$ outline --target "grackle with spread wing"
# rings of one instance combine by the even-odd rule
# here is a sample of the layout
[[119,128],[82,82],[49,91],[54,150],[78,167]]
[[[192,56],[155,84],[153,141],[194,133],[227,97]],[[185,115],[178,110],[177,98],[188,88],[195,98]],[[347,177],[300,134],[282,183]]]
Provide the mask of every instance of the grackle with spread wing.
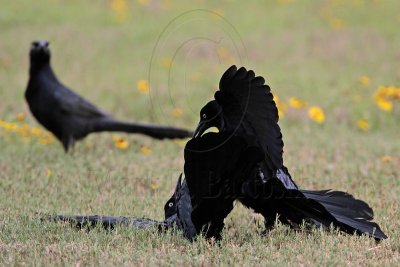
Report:
[[25,94],[25,98],[34,117],[48,130],[53,133],[62,144],[66,152],[73,145],[75,141],[82,139],[92,132],[115,131],[143,134],[157,139],[172,138],[183,138],[190,137],[192,132],[182,129],[157,125],[123,122],[117,120],[105,113],[89,102],[62,84],[55,75],[50,64],[50,54],[49,43],[46,41],[33,41],[30,53],[30,62],[29,79]]
[[366,234],[378,240],[387,238],[378,225],[372,221],[373,217],[373,212],[369,205],[347,193],[338,191],[326,190],[315,191],[309,190],[300,190],[291,177],[288,170],[283,164],[283,144],[281,131],[278,122],[278,111],[269,86],[265,84],[264,78],[259,76],[256,77],[254,71],[232,66],[223,74],[219,84],[219,90],[215,94],[215,99],[206,104],[200,111],[200,122],[194,134],[194,138],[201,138],[202,134],[210,127],[218,128],[220,134],[229,135],[233,138],[238,136],[262,150],[263,158],[254,168],[253,174],[247,177],[242,185],[241,192],[237,197],[243,204],[264,216],[266,228],[273,228],[276,217],[283,223],[290,225],[299,225],[305,220],[310,221],[316,225],[328,227],[332,225],[342,231],[349,233]]
[[[190,193],[190,200],[192,208],[190,215],[191,220],[196,230],[196,235],[203,234],[207,238],[221,239],[221,232],[224,226],[224,219],[230,213],[233,208],[233,204],[240,190],[245,177],[252,175],[253,170],[256,164],[262,160],[262,153],[258,148],[250,146],[244,139],[238,136],[232,137],[226,134],[207,133],[200,138],[191,139],[186,145],[184,154],[185,162],[184,167],[185,181]],[[175,193],[164,207],[166,218],[177,212],[174,208],[176,205]]]

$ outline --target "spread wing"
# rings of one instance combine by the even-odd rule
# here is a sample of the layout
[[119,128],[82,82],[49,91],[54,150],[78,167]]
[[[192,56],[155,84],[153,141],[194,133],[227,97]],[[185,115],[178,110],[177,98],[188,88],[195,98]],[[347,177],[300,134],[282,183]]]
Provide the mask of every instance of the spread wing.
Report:
[[80,96],[75,93],[71,90],[60,84],[58,86],[58,90],[54,90],[54,96],[62,112],[70,115],[90,118],[97,117],[103,117],[108,115],[100,110],[95,106]]
[[225,72],[221,78],[219,86],[220,90],[215,93],[215,98],[222,107],[224,118],[230,120],[231,124],[234,124],[236,129],[241,125],[248,131],[251,129],[256,136],[259,143],[275,169],[281,168],[283,164],[283,143],[281,131],[278,122],[278,111],[269,86],[265,84],[264,77],[256,76],[252,70],[247,71],[244,67],[238,69],[233,65]]

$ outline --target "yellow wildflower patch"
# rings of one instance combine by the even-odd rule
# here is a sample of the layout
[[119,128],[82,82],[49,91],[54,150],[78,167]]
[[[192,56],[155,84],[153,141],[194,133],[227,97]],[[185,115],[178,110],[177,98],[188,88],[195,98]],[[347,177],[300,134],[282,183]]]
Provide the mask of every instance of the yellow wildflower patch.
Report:
[[128,7],[127,1],[125,0],[112,0],[111,3],[111,8],[116,11],[122,11],[127,9]]
[[18,113],[16,116],[16,118],[17,120],[23,122],[21,121],[25,121],[25,114],[21,112],[22,113]]
[[111,0],[111,4],[110,2],[111,7],[114,12],[114,16],[117,22],[123,22],[127,20],[128,18],[128,2],[125,0]]
[[371,82],[370,78],[368,76],[364,75],[362,76],[360,76],[359,80],[360,84],[366,87],[370,86]]
[[52,142],[53,140],[53,135],[50,133],[46,131],[39,128],[29,126],[28,124],[22,124],[0,120],[0,128],[4,129],[6,132],[18,134],[22,141],[26,142],[24,141],[34,140],[39,142],[40,143],[45,143],[47,144]]
[[43,133],[42,129],[34,127],[33,126],[30,130],[30,133],[33,135],[41,135]]
[[168,69],[171,67],[172,63],[172,59],[167,57],[166,58],[162,58],[160,61],[160,65],[165,68]]
[[151,182],[150,185],[150,187],[152,190],[156,190],[158,188],[158,184],[155,182]]
[[123,138],[121,137],[113,137],[115,147],[119,149],[124,150],[128,148],[129,146],[129,142]]
[[46,145],[51,143],[53,142],[53,138],[52,135],[47,135],[49,136],[46,136],[39,138],[38,142],[41,144],[42,144]]
[[383,98],[376,100],[376,103],[379,108],[384,111],[389,112],[393,110],[393,103],[390,101]]
[[291,97],[288,102],[291,107],[298,109],[303,108],[307,105],[306,102],[296,97]]
[[273,101],[277,104],[279,102],[279,98],[275,93],[273,96]]
[[359,119],[357,122],[357,127],[360,129],[365,131],[369,129],[370,127],[369,122],[368,120],[363,118],[364,119]]
[[140,92],[144,94],[146,94],[150,91],[150,87],[148,82],[149,81],[145,80],[142,79],[137,82],[137,87],[139,91]]
[[283,118],[286,111],[287,111],[287,107],[285,103],[280,101],[278,96],[277,95],[273,95],[273,99],[276,104],[278,110],[278,114],[279,118]]
[[324,112],[321,107],[315,106],[311,106],[308,110],[308,116],[314,121],[321,124],[322,123],[325,121],[325,116]]
[[286,113],[287,109],[287,107],[285,103],[283,102],[278,102],[277,104],[278,114],[279,118],[283,118],[285,113]]
[[143,145],[142,147],[141,145],[140,152],[140,153],[144,155],[148,155],[152,153],[151,147],[150,149],[148,146]]
[[329,18],[329,23],[332,28],[335,29],[341,29],[345,27],[345,23],[342,19],[336,18],[331,18],[330,20]]
[[399,100],[400,98],[400,89],[399,87],[391,86],[379,86],[376,91],[373,98],[374,98],[375,104],[381,109],[387,112],[389,112],[393,110],[393,105],[394,107],[393,101],[395,100]]
[[381,157],[381,161],[385,162],[386,163],[392,162],[393,160],[393,158],[392,157],[388,155],[385,155]]

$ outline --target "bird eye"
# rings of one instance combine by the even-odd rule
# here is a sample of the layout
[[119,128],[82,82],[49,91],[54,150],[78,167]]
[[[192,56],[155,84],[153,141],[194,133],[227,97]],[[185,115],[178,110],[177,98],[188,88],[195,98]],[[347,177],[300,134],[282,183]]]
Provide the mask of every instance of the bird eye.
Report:
[[206,119],[207,117],[207,115],[206,114],[202,114],[202,118]]
[[171,202],[167,205],[170,207],[173,207],[174,204]]

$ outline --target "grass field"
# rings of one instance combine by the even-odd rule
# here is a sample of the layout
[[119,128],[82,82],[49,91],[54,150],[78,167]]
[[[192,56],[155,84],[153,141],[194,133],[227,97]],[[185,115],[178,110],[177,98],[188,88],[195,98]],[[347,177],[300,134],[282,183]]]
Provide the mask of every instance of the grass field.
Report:
[[[202,265],[387,265],[398,266],[400,262],[400,144],[399,139],[400,99],[378,101],[374,95],[379,86],[400,86],[400,2],[396,0],[247,1],[193,1],[189,3],[165,0],[111,1],[15,0],[3,2],[0,11],[0,119],[3,125],[0,129],[0,265]],[[163,219],[163,203],[168,199],[183,165],[183,142],[160,142],[141,136],[106,134],[93,135],[78,143],[72,154],[65,155],[57,140],[41,137],[40,127],[30,114],[23,97],[28,77],[28,53],[31,40],[50,39],[55,71],[63,82],[105,110],[122,119],[154,122],[194,128],[198,120],[198,112],[204,103],[212,98],[221,74],[231,64],[243,65],[264,76],[278,97],[283,116],[280,121],[285,143],[285,164],[301,188],[314,189],[332,188],[347,191],[366,201],[374,208],[376,221],[390,238],[379,244],[368,238],[326,232],[316,229],[312,233],[296,232],[280,225],[266,237],[261,237],[262,220],[238,204],[227,220],[223,240],[218,246],[203,239],[190,243],[173,233],[159,234],[154,231],[137,231],[121,227],[109,233],[98,229],[88,232],[53,223],[41,223],[37,219],[39,213],[102,214]],[[313,106],[321,108],[325,118],[312,116],[318,123],[308,116],[308,109]],[[121,149],[115,146],[117,138],[124,140]]]

